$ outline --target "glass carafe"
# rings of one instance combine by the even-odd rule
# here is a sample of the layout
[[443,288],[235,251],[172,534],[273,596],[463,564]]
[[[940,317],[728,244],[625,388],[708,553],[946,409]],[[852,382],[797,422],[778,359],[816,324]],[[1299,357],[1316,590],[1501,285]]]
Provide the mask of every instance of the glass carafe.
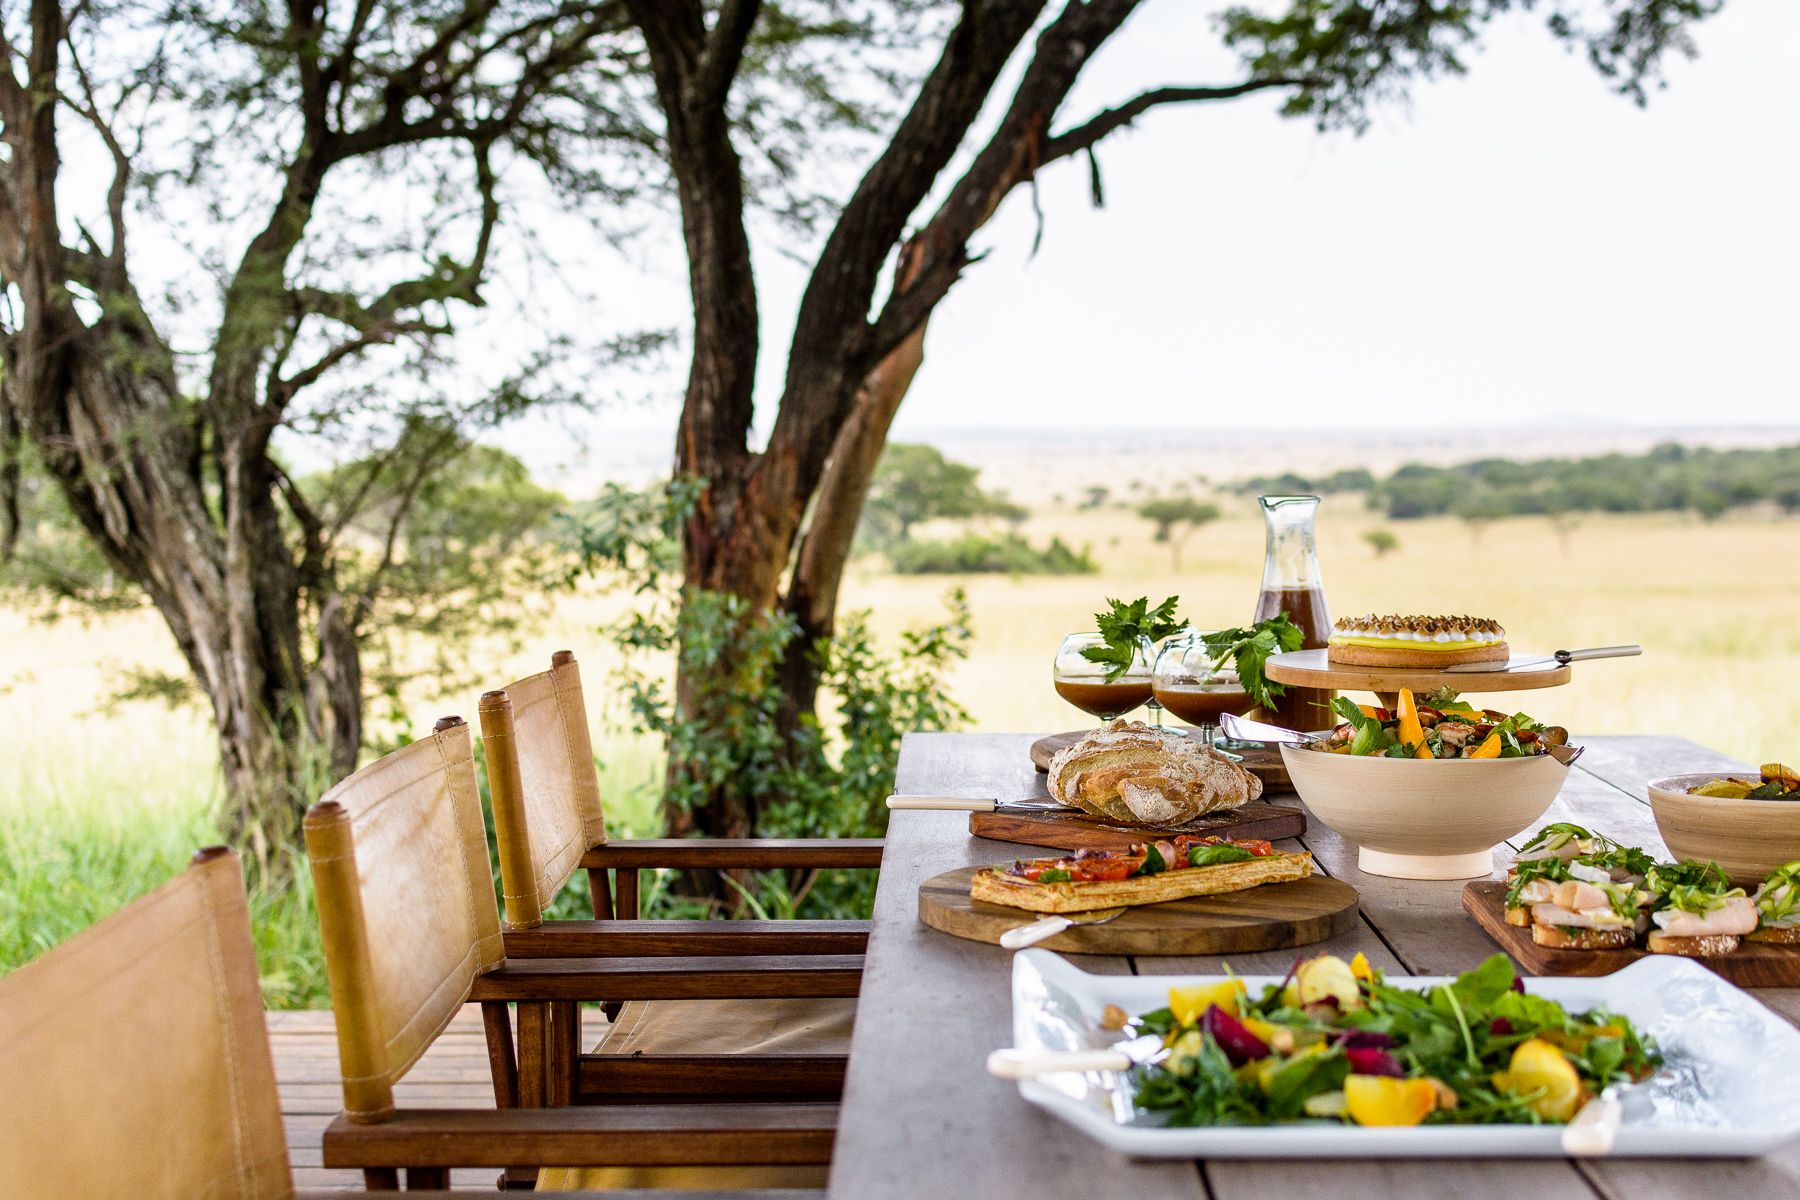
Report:
[[[1332,626],[1316,551],[1315,520],[1320,501],[1318,496],[1263,496],[1259,498],[1266,525],[1266,552],[1261,593],[1254,618],[1260,621],[1285,611],[1291,622],[1300,628],[1304,636],[1302,649],[1325,648]],[[1266,716],[1275,724],[1302,731],[1326,729],[1337,723],[1330,706],[1336,694],[1329,690],[1289,687]]]

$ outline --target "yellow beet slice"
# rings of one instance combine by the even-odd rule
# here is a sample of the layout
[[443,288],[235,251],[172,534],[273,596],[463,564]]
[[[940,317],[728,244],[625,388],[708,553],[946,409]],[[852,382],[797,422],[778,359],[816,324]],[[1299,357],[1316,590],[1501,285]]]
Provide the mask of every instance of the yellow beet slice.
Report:
[[1410,1126],[1419,1124],[1437,1107],[1437,1090],[1429,1079],[1402,1079],[1385,1076],[1351,1074],[1344,1084],[1345,1108],[1352,1120],[1362,1126]]

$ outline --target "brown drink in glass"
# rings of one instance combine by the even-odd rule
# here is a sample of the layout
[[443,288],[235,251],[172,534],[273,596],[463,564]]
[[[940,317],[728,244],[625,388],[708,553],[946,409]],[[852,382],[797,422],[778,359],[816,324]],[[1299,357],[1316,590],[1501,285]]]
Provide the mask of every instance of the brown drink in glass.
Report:
[[1077,681],[1057,679],[1054,684],[1056,691],[1065,701],[1103,721],[1110,721],[1146,703],[1152,696],[1152,686],[1148,680],[1126,679],[1114,682]]

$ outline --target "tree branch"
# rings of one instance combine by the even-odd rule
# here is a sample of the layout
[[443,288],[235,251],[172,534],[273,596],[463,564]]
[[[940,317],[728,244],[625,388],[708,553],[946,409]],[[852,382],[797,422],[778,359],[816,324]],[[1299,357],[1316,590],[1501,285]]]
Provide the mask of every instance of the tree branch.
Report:
[[445,451],[458,446],[461,440],[454,425],[448,424],[421,454],[412,475],[403,486],[385,536],[382,556],[356,600],[351,617],[352,628],[360,625],[372,607],[379,590],[381,578],[393,564],[401,528],[410,513],[422,484],[447,461],[440,457]]
[[695,85],[700,97],[707,102],[723,102],[734,79],[750,36],[761,10],[761,0],[725,0],[706,44]]
[[1248,80],[1238,84],[1221,86],[1166,86],[1144,92],[1121,105],[1102,111],[1081,124],[1052,136],[1044,143],[1040,158],[1041,165],[1087,150],[1112,133],[1129,124],[1150,109],[1164,105],[1231,99],[1274,88],[1304,86],[1319,82],[1303,77],[1274,77]]

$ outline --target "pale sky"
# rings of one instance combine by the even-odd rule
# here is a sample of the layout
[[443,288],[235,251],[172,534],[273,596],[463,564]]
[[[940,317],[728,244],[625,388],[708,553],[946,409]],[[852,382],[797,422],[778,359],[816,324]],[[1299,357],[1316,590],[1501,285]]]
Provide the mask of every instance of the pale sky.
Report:
[[[1156,110],[1100,147],[1108,207],[1090,208],[1085,161],[1056,163],[1040,179],[1046,237],[1034,259],[1030,195],[1018,189],[973,246],[988,257],[971,268],[932,321],[924,365],[895,425],[898,439],[983,431],[1356,431],[1363,434],[1521,427],[1800,426],[1795,354],[1800,335],[1800,2],[1729,0],[1723,14],[1697,26],[1698,60],[1670,59],[1670,84],[1644,110],[1611,93],[1583,59],[1552,40],[1538,15],[1516,12],[1491,24],[1466,76],[1417,85],[1410,105],[1380,108],[1367,135],[1327,134],[1277,115],[1278,96]],[[507,372],[548,327],[607,335],[690,322],[678,215],[672,205],[630,217],[645,229],[620,252],[526,181],[508,184],[515,215],[539,231],[535,259],[504,246],[485,310],[461,314],[465,364],[448,385],[475,389]],[[587,395],[613,397],[592,412],[531,418],[498,435],[539,470],[631,446],[637,461],[666,462],[687,365],[680,348],[650,371],[585,374],[576,383]],[[1057,128],[1160,83],[1234,83],[1241,74],[1212,31],[1213,4],[1151,0],[1089,66]],[[776,238],[759,222],[756,250],[764,328],[757,425],[766,430],[781,386],[788,333],[814,247]],[[138,226],[133,253],[149,294],[163,281],[205,291],[194,257],[204,243],[235,262],[244,232],[177,221]],[[373,221],[397,204],[429,223],[430,197],[404,191],[373,204],[351,179],[344,220]],[[70,159],[71,186],[90,206],[103,189],[105,160],[89,152]],[[837,168],[846,195],[856,176]]]
[[[991,255],[968,272],[931,324],[926,363],[896,423],[897,438],[974,427],[1267,428],[1285,422],[1362,430],[1429,423],[1660,425],[1800,423],[1794,352],[1800,341],[1800,3],[1737,0],[1696,30],[1699,59],[1669,61],[1670,85],[1642,109],[1608,91],[1586,61],[1554,42],[1534,14],[1496,20],[1466,76],[1418,85],[1410,107],[1381,109],[1367,135],[1318,134],[1306,123],[1277,117],[1275,97],[1159,110],[1101,148],[1108,207],[1089,208],[1084,162],[1060,163],[1041,179],[1047,236],[1034,260],[1029,197],[1018,191],[976,242]],[[1227,82],[1237,75],[1210,28],[1211,6],[1152,0],[1091,65],[1061,124],[1159,82]],[[760,247],[765,329],[760,400],[772,405],[804,268]],[[643,379],[644,404],[596,418],[596,429],[671,429],[682,372]],[[641,255],[631,299],[681,302],[679,245]]]

